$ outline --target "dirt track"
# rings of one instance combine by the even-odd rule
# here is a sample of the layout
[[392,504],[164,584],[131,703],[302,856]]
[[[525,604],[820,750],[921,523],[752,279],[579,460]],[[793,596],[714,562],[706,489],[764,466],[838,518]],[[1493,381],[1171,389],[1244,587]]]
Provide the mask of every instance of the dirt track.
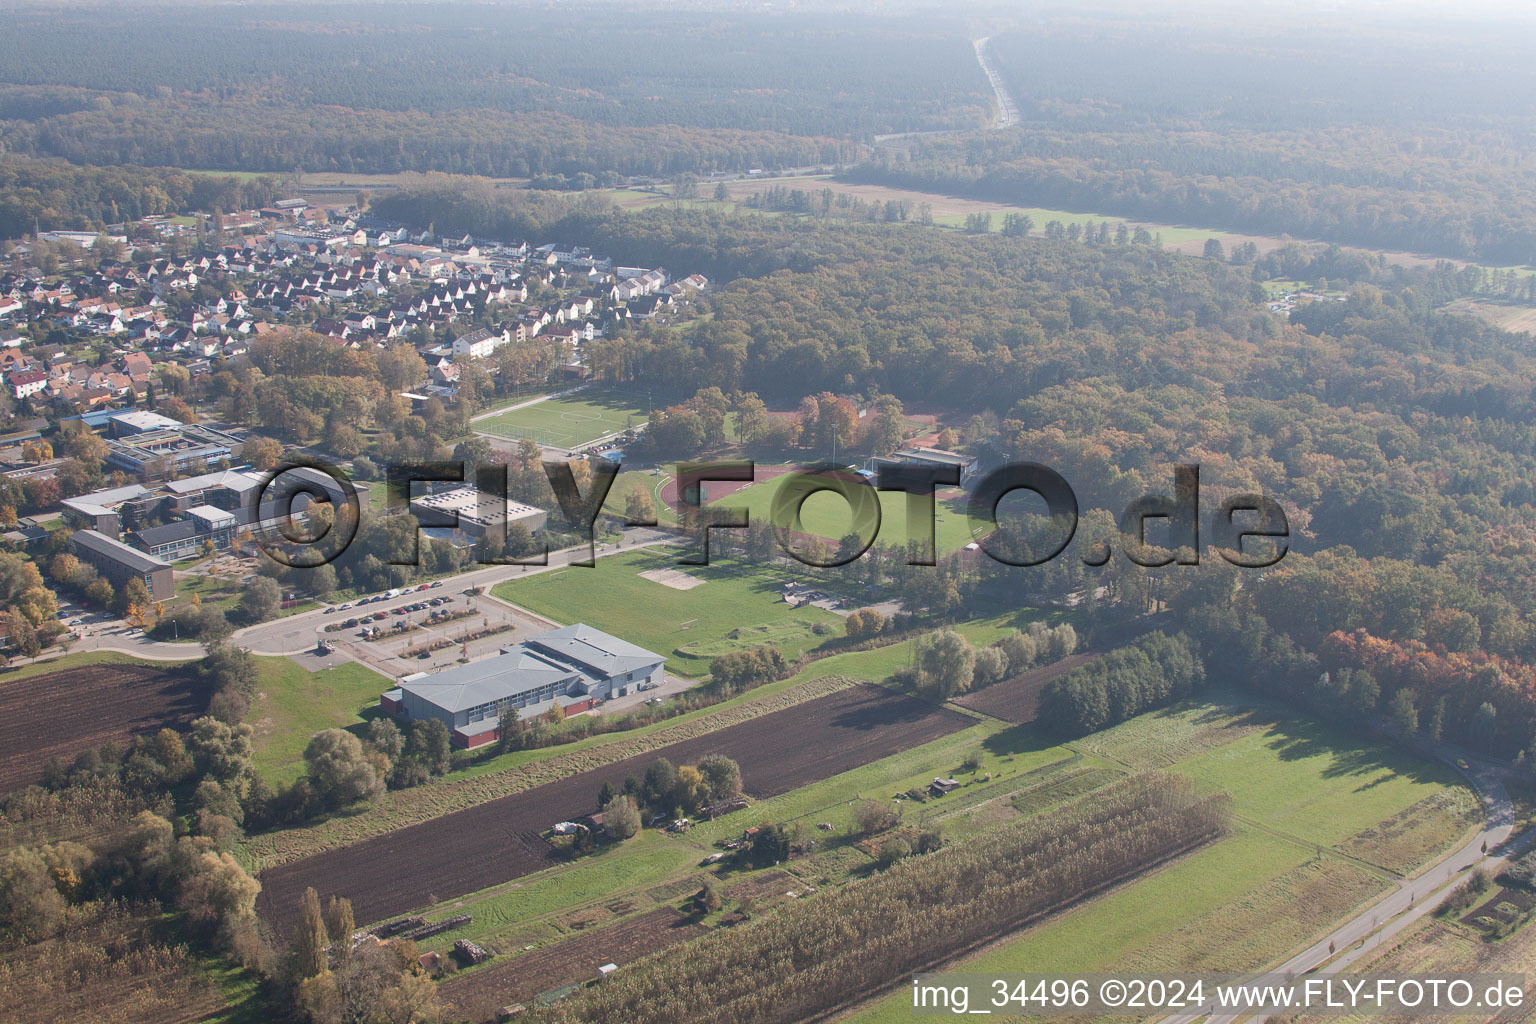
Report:
[[313,886],[324,900],[334,893],[351,899],[358,924],[372,923],[520,877],[558,862],[556,853],[538,834],[557,822],[592,812],[603,781],[620,785],[627,775],[639,776],[660,756],[680,765],[694,763],[708,753],[721,753],[739,762],[745,791],[758,799],[774,796],[921,744],[970,725],[973,719],[873,685],[861,684],[837,693],[584,773],[266,871],[258,909],[281,933],[292,927],[305,886]]
[[123,744],[132,736],[184,725],[205,711],[209,695],[186,673],[176,669],[121,664],[86,666],[12,681],[0,679],[0,791],[16,790],[39,780],[43,764],[54,755],[70,761],[78,752],[112,740]]

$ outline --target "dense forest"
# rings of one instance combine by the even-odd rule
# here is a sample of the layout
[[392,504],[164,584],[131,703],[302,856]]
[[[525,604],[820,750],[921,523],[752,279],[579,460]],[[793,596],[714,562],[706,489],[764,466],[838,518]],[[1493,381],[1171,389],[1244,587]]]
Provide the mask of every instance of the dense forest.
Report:
[[1536,72],[1528,58],[1528,27],[1490,18],[1463,17],[1459,11],[1394,10],[1391,17],[1368,17],[1349,7],[1300,9],[1285,17],[1265,8],[1228,7],[1152,12],[1134,5],[1120,13],[1100,8],[1087,15],[1044,15],[993,34],[989,47],[1025,122],[1060,122],[1088,132],[1159,123],[1188,127],[1317,130],[1346,125],[1389,127],[1444,127],[1529,126]]
[[[1252,671],[1305,700],[1325,666],[1363,668],[1372,642],[1329,639],[1336,633],[1382,639],[1406,659],[1443,658],[1434,678],[1484,676],[1453,703],[1445,733],[1467,738],[1483,703],[1499,694],[1498,745],[1512,753],[1530,744],[1536,723],[1536,586],[1536,455],[1535,364],[1528,340],[1439,308],[1483,285],[1486,275],[1450,265],[1406,270],[1326,249],[1282,251],[1273,262],[1310,280],[1325,270],[1353,282],[1347,301],[1304,304],[1287,322],[1266,310],[1249,268],[1183,257],[1097,231],[1088,244],[1036,237],[973,236],[895,225],[824,225],[805,219],[668,210],[629,215],[545,199],[533,202],[446,180],[380,200],[396,216],[458,230],[583,242],[622,258],[702,271],[726,283],[705,300],[710,319],[667,330],[647,328],[591,343],[587,358],[604,379],[642,384],[669,403],[708,387],[792,403],[821,391],[865,401],[884,395],[938,409],[965,426],[959,441],[988,456],[1045,462],[1070,480],[1085,511],[1080,544],[1139,495],[1168,490],[1176,463],[1198,462],[1207,508],[1228,494],[1263,490],[1287,508],[1292,553],[1277,572],[1203,599],[1259,638]],[[1097,579],[1115,600],[1157,609],[1221,576],[1213,570],[1165,571],[1148,591],[1144,573],[1122,574],[1120,558],[1095,573],[1070,556],[1028,571],[982,561],[972,593],[1016,594],[1020,574],[1044,592],[1069,593]],[[1227,627],[1208,623],[1188,630],[1199,643],[1235,643]],[[912,578],[901,584],[940,601],[945,585]],[[1420,705],[1426,719],[1444,683],[1425,684]]]
[[13,14],[0,54],[0,149],[91,163],[135,163],[238,170],[440,171],[515,176],[611,172],[646,175],[844,162],[857,156],[849,141],[881,133],[979,126],[993,101],[967,38],[930,19],[817,14],[753,15],[634,9],[619,17],[532,8],[343,6],[200,9],[195,20],[175,9],[100,9]]
[[1536,156],[1525,133],[1424,129],[1407,136],[1374,128],[1351,127],[1315,132],[1146,128],[1084,133],[1069,126],[1029,127],[1010,132],[925,139],[904,159],[871,160],[843,173],[846,180],[968,196],[1015,204],[1098,212],[1119,217],[1194,224],[1261,234],[1292,236],[1512,264],[1536,263],[1536,205],[1527,186]]
[[75,166],[59,160],[38,160],[11,156],[0,158],[0,237],[17,237],[35,230],[93,229],[149,216],[191,211],[227,211],[268,205],[274,194],[276,178],[253,179],[243,182],[231,176],[196,175],[169,168]]

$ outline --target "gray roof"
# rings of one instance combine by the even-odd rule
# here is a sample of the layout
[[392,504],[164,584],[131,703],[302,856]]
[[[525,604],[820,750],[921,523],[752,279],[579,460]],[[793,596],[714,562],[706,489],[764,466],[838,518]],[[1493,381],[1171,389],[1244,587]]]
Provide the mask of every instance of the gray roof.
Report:
[[439,673],[412,681],[402,681],[401,689],[412,693],[451,713],[483,705],[574,676],[575,670],[519,647],[512,647],[496,657],[451,668]]
[[584,624],[577,624],[542,634],[505,648],[499,656],[464,665],[413,680],[402,680],[401,688],[451,713],[483,705],[581,674],[605,680],[612,676],[659,665],[665,658]]
[[115,511],[115,507],[125,502],[147,496],[152,493],[146,488],[138,484],[132,484],[121,487],[97,491],[64,500],[60,503],[71,509],[86,515],[100,515]]
[[217,486],[225,487],[242,493],[261,484],[261,477],[255,474],[231,470],[222,470],[202,474],[184,479],[168,481],[163,485],[166,490],[178,494],[185,494]]
[[72,543],[78,548],[104,556],[126,567],[138,572],[150,572],[155,570],[169,568],[168,563],[152,557],[137,549],[92,530],[77,530],[70,538]]
[[141,529],[133,532],[131,536],[137,537],[140,542],[151,547],[162,544],[171,543],[189,538],[196,535],[195,523],[190,520],[180,520],[158,526]]
[[583,623],[578,623],[526,639],[524,644],[552,654],[558,658],[603,678],[654,666],[665,660],[662,656],[627,642]]
[[205,505],[198,505],[186,511],[190,520],[200,520],[208,524],[210,528],[234,523],[238,520],[234,513],[221,509]]

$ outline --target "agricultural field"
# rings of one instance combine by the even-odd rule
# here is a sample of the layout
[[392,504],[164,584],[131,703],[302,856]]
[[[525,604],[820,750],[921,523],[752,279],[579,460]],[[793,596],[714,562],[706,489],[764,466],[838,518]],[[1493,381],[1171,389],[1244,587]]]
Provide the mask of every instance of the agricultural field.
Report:
[[1046,684],[1057,677],[1096,659],[1097,654],[1075,654],[1055,663],[1034,668],[1014,677],[954,699],[953,704],[1015,724],[1032,722],[1036,716],[1036,702]]
[[[1146,715],[1072,744],[1086,753],[1139,770],[1160,767],[1196,778],[1204,788],[1232,793],[1237,805],[1233,835],[1130,884],[947,966],[951,971],[1016,973],[1023,964],[1049,962],[1056,971],[1122,970],[1129,973],[1248,971],[1306,943],[1354,908],[1388,889],[1394,868],[1369,862],[1357,838],[1392,830],[1391,821],[1418,820],[1421,839],[1414,844],[1423,860],[1446,850],[1471,829],[1465,788],[1448,768],[1309,722],[1229,705],[1201,703]],[[877,1001],[853,1018],[863,1024],[904,1020],[911,1016],[910,997],[903,992]]]
[[602,781],[621,783],[628,774],[640,775],[659,756],[678,764],[693,763],[708,753],[723,753],[740,763],[745,793],[760,798],[775,796],[970,726],[974,719],[869,685],[856,685],[823,698],[649,752],[346,847],[275,868],[263,874],[262,914],[281,929],[291,925],[304,886],[351,897],[359,923],[377,921],[441,899],[471,893],[554,864],[556,851],[538,834],[557,822],[592,811]]
[[359,727],[366,722],[365,712],[377,705],[380,693],[389,688],[390,680],[365,666],[353,661],[338,661],[322,671],[310,672],[288,658],[257,658],[259,675],[258,690],[247,720],[254,730],[254,765],[274,787],[291,782],[303,772],[302,752],[313,734],[325,729]]
[[[791,660],[822,642],[815,632],[819,626],[836,636],[842,633],[840,617],[817,607],[793,608],[781,600],[782,577],[727,560],[716,560],[707,567],[678,566],[676,551],[638,551],[599,560],[595,568],[568,568],[494,586],[493,595],[563,624],[583,621],[668,657],[668,670],[694,678],[708,672],[708,659],[726,649],[771,641]],[[704,583],[685,590],[643,577],[641,573],[674,568]]]
[[570,449],[644,423],[649,412],[646,394],[595,387],[585,388],[513,409],[474,422],[474,430],[512,439],[530,439],[543,445]]
[[1492,325],[1514,333],[1536,333],[1536,309],[1524,304],[1471,299],[1459,299],[1445,306],[1445,311],[1472,315]]
[[[845,195],[870,203],[909,203],[915,221],[920,206],[927,205],[936,226],[963,227],[968,214],[993,214],[992,230],[999,231],[1005,214],[1020,213],[1031,216],[1038,234],[1047,222],[1054,220],[1066,225],[1109,222],[1112,226],[1123,221],[1130,227],[1144,226],[1154,234],[1161,234],[1168,245],[1191,240],[1203,241],[1213,237],[1227,239],[1230,233],[1212,229],[1149,223],[1103,214],[1020,206],[880,185],[844,182],[825,175],[799,175],[790,177],[762,178],[728,182],[727,186],[735,202],[724,204],[729,207],[747,209],[743,201],[754,193],[776,187],[813,193],[829,191],[836,195]],[[636,209],[665,204],[680,204],[669,193],[627,190],[605,192],[623,209]],[[718,208],[721,204],[710,201],[693,201],[685,205]],[[1270,247],[1281,244],[1277,239]]]
[[[467,937],[504,953],[611,920],[619,903],[628,904],[628,912],[695,891],[709,878],[724,892],[762,878],[766,872],[727,865],[700,868],[701,859],[718,849],[715,842],[738,837],[746,826],[766,820],[800,825],[820,849],[812,856],[793,859],[786,866],[798,878],[819,887],[840,883],[868,868],[870,855],[854,847],[858,838],[851,810],[858,797],[886,800],[926,786],[937,775],[954,775],[964,782],[962,789],[940,800],[892,802],[906,824],[941,823],[946,836],[962,836],[976,830],[958,821],[985,803],[1004,802],[1019,792],[1039,793],[1044,782],[1060,778],[1059,770],[1084,760],[1033,735],[1004,736],[998,723],[980,723],[779,795],[755,801],[749,811],[698,823],[680,836],[648,831],[600,854],[437,906],[428,917],[470,913],[475,920],[443,939]],[[780,886],[760,907],[782,900],[786,886]],[[1060,794],[1040,802],[1041,809],[1068,797]],[[975,772],[964,766],[971,756],[977,758]],[[823,822],[835,826],[831,832],[816,827]]]
[[79,751],[110,741],[123,742],[136,735],[156,732],[165,727],[182,727],[205,711],[210,694],[182,667],[123,661],[105,661],[20,677],[0,676],[0,792],[17,789],[37,781],[43,764],[54,755],[70,761]]
[[644,956],[703,934],[706,929],[698,922],[669,907],[660,907],[613,926],[500,961],[495,966],[443,984],[439,994],[454,1017],[477,1021],[494,1019],[499,1008],[518,1001],[529,1005],[541,993],[595,977],[597,967],[610,962],[624,966]]
[[[1347,974],[1365,973],[1395,977],[1414,976],[1447,977],[1479,973],[1523,973],[1527,981],[1523,1006],[1485,1016],[1494,1024],[1519,1024],[1530,1019],[1529,1009],[1536,994],[1536,979],[1529,966],[1536,961],[1536,930],[1528,923],[1497,942],[1488,942],[1483,932],[1458,921],[1429,914],[1402,931],[1379,953],[1358,959],[1343,970]],[[1368,1020],[1375,1024],[1408,1024],[1425,1018],[1404,1015],[1375,1013],[1346,1016],[1299,1015],[1293,1018],[1299,1024],[1320,1024],[1324,1021],[1357,1023]]]

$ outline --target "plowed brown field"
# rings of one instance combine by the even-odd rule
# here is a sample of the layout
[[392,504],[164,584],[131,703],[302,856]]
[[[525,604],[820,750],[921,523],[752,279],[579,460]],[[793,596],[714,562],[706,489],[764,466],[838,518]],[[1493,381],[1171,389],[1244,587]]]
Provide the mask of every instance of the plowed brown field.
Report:
[[557,854],[539,834],[557,822],[591,813],[604,780],[619,786],[628,775],[640,776],[660,756],[678,764],[691,764],[710,753],[724,754],[739,762],[745,792],[759,798],[771,797],[919,745],[972,724],[971,718],[873,685],[861,684],[815,700],[609,765],[263,872],[259,911],[282,933],[292,928],[305,887],[313,886],[324,900],[333,894],[350,898],[359,924],[374,922],[517,878],[555,863]]
[[0,791],[16,790],[39,780],[43,764],[53,755],[69,760],[81,751],[112,740],[122,743],[136,735],[184,725],[205,711],[209,694],[190,674],[180,669],[128,664],[102,664],[34,676],[14,682],[0,681]]

